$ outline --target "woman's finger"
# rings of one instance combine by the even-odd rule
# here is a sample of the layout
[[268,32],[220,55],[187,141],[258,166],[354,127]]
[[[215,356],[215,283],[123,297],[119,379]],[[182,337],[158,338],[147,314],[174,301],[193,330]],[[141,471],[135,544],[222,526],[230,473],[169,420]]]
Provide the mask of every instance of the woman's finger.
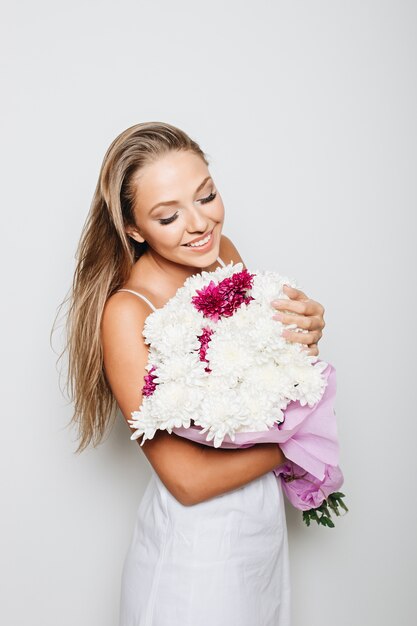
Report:
[[320,339],[322,335],[320,330],[305,333],[292,330],[284,329],[281,334],[287,341],[309,345],[313,344],[317,344]]
[[313,343],[313,344],[306,345],[302,345],[302,350],[311,356],[318,356],[319,352],[318,344],[317,343]]
[[324,311],[324,310],[321,304],[315,301],[310,299],[306,300],[280,299],[276,299],[271,302],[271,304],[275,309],[284,311],[288,311],[308,316],[322,316]]
[[308,301],[312,303],[316,306],[317,310],[314,314],[320,314],[324,313],[324,308],[319,302],[315,301],[310,298],[302,291],[296,288],[292,287],[288,285],[284,285],[283,288],[284,293],[292,300],[301,301]]
[[309,349],[307,352],[310,356],[318,356],[319,352],[319,350],[317,344],[310,344]]
[[300,300],[304,299],[308,299],[308,297],[305,293],[298,289],[290,286],[291,285],[284,285],[282,290],[285,290],[286,295],[293,299],[297,299]]
[[292,324],[294,323],[301,329],[312,331],[313,330],[323,330],[324,326],[324,321],[322,317],[314,316],[307,316],[301,315],[294,313],[284,313],[279,311],[273,314],[272,318],[279,321],[283,324]]

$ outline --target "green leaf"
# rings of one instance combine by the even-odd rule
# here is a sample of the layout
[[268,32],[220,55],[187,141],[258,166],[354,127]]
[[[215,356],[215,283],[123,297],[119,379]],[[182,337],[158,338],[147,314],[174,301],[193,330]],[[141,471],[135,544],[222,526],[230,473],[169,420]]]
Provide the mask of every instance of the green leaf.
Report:
[[345,495],[340,492],[335,492],[329,495],[322,503],[319,507],[313,508],[303,512],[303,519],[307,526],[310,526],[311,520],[315,520],[317,524],[333,528],[335,525],[331,517],[331,510],[336,516],[340,516],[339,507],[340,505],[345,511],[349,510],[341,498]]
[[328,504],[332,511],[338,516],[340,516],[337,503],[335,502],[329,496],[328,500]]
[[311,509],[310,512],[311,519],[315,520],[318,524],[320,523],[319,518],[315,509]]
[[328,508],[325,503],[326,502],[323,502],[322,507],[324,512],[329,519],[331,516],[331,515]]
[[343,503],[342,497],[344,497],[344,494],[340,494],[339,492],[339,495],[337,497],[337,503],[346,511],[348,511],[348,509],[344,502]]
[[349,511],[348,507],[345,504],[341,499],[340,502],[340,506],[347,512]]

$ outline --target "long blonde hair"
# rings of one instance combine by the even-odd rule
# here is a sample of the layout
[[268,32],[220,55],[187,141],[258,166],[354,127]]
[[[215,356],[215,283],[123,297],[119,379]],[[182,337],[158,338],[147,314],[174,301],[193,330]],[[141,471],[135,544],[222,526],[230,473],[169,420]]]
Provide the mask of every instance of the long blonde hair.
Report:
[[68,352],[68,366],[65,387],[74,406],[74,412],[69,425],[77,424],[79,444],[76,453],[83,451],[92,441],[94,447],[100,443],[116,417],[117,405],[104,373],[100,328],[103,310],[107,299],[127,281],[133,264],[148,247],[147,243],[140,244],[126,234],[125,227],[134,224],[134,198],[136,191],[133,179],[138,170],[172,150],[189,150],[198,155],[208,164],[206,156],[197,143],[181,130],[169,124],[160,122],[147,122],[137,124],[123,131],[110,145],[104,157],[89,212],[82,231],[76,254],[76,267],[70,291],[58,309],[58,314],[64,304],[68,305],[65,324],[66,344],[58,360]]

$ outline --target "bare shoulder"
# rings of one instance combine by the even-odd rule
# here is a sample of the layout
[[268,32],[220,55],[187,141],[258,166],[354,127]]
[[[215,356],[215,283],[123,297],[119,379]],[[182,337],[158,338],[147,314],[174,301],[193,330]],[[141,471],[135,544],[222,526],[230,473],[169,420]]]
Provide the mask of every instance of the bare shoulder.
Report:
[[234,265],[239,262],[243,263],[243,267],[245,268],[244,262],[240,255],[240,254],[235,245],[229,237],[223,234],[222,233],[220,241],[220,246],[219,255],[222,260],[227,264],[233,261]]
[[133,328],[136,332],[142,330],[146,318],[152,311],[151,307],[142,299],[128,292],[117,292],[108,298],[104,307],[101,324],[102,333],[104,338],[112,336],[114,333],[132,330]]

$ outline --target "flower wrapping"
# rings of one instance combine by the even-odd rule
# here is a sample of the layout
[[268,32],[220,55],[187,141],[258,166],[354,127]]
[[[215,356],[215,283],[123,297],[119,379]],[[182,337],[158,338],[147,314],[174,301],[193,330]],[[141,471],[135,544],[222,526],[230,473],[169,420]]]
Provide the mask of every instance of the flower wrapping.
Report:
[[292,505],[296,508],[304,511],[319,508],[328,497],[339,489],[343,483],[343,475],[339,466],[326,465],[323,478],[319,480],[313,475],[305,471],[300,466],[290,461],[273,470],[276,476],[282,479],[283,491]]

